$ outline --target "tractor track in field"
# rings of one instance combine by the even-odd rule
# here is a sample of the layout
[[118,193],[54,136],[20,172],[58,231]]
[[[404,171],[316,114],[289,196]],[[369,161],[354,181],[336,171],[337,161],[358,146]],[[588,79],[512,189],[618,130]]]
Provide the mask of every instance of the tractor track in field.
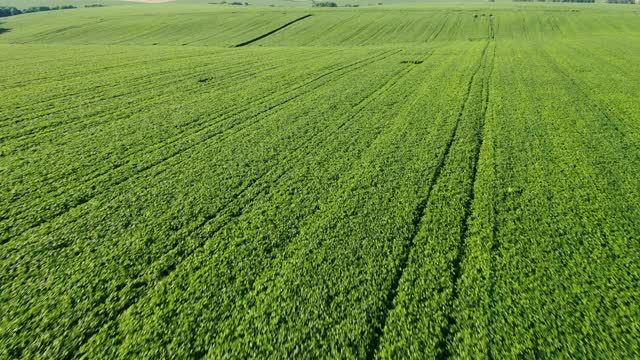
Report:
[[244,47],[263,39],[276,33],[296,23],[308,18],[312,16],[312,14],[307,14],[303,16],[293,20],[275,29],[256,37],[252,39],[241,43],[232,47],[237,48]]
[[432,34],[427,41],[430,42],[435,41],[439,36],[442,32],[446,26],[449,20],[449,16],[451,16],[447,13],[439,28],[434,32]]
[[[345,18],[341,20],[326,28],[323,35],[326,36],[332,34],[332,31],[337,28],[339,29],[340,27],[356,18],[355,14]],[[321,37],[317,38],[307,42],[306,45],[311,45],[315,43],[317,43],[317,41]]]
[[[252,125],[260,121],[260,116],[270,113],[273,110],[293,99],[299,97],[324,85],[324,83],[316,84],[315,83],[325,77],[339,72],[343,70],[352,71],[357,70],[371,63],[383,60],[388,57],[399,51],[388,51],[376,54],[363,60],[359,60],[350,64],[338,67],[299,85],[276,94],[270,94],[266,95],[257,101],[238,110],[229,112],[222,115],[223,119],[213,124],[206,123],[189,136],[186,140],[182,133],[178,134],[172,138],[160,143],[151,151],[146,151],[149,153],[156,151],[162,151],[167,146],[180,141],[189,143],[187,147],[179,149],[168,155],[160,159],[144,165],[138,169],[135,173],[115,181],[114,183],[103,187],[104,190],[96,192],[92,197],[84,199],[78,203],[54,215],[54,219],[89,201],[94,197],[106,192],[106,188],[117,186],[157,166],[206,141],[210,140],[214,137],[235,128],[243,123],[233,125],[225,129],[216,131],[213,135],[207,137],[196,142],[192,142],[190,138],[222,122],[243,114],[255,107],[256,103],[265,104],[273,98],[276,99],[280,96],[295,92],[300,89],[310,84],[314,84],[311,90],[294,94],[293,98],[282,101],[254,115]],[[85,184],[90,182],[101,176],[106,176],[121,166],[105,171],[103,169],[89,174],[80,180]],[[57,196],[63,196],[67,188],[55,190]],[[142,149],[130,155],[129,158],[131,158],[148,149]],[[50,221],[49,219],[23,231],[24,232]],[[10,240],[10,238],[0,239],[0,245]],[[205,122],[204,117],[200,117],[201,122]],[[73,183],[73,188],[77,188],[77,183]],[[30,210],[26,209],[21,214]],[[156,175],[167,169],[155,174]],[[234,131],[232,135],[238,131]],[[20,235],[16,234],[13,237]]]
[[596,52],[592,49],[587,48],[573,44],[569,44],[563,43],[564,47],[574,52],[579,54],[580,57],[595,59],[598,59],[598,62],[605,64],[610,67],[615,69],[619,74],[623,74],[627,77],[632,78],[637,76],[637,73],[614,62],[609,58],[601,54]]
[[[39,114],[37,118],[65,112],[83,107],[95,103],[133,94],[137,94],[146,89],[153,89],[165,85],[151,82],[150,80],[167,75],[172,75],[173,80],[166,83],[175,83],[175,78],[184,73],[184,79],[193,77],[194,71],[205,71],[213,67],[223,65],[224,61],[221,60],[199,66],[195,68],[179,68],[180,73],[176,74],[176,69],[162,71],[151,74],[146,74],[132,78],[129,78],[126,84],[115,88],[118,89],[127,89],[131,88],[131,81],[139,81],[144,84],[150,84],[143,89],[137,88],[132,91],[117,95],[111,98],[105,99],[102,94],[87,99],[81,104],[76,104],[69,106],[58,106],[52,111]],[[47,104],[59,102],[68,98],[74,98],[76,95],[83,94],[88,90],[84,89],[76,93],[70,94],[68,93],[53,97],[35,104],[40,107]],[[14,110],[21,110],[30,113],[27,115],[23,115],[17,119],[13,117],[0,120],[0,126],[9,121],[15,124],[19,119],[34,120],[29,116],[33,115],[33,106],[23,106]],[[252,67],[270,64],[274,64],[282,59],[269,59],[269,61],[262,63],[239,64],[237,67],[231,66],[239,69]],[[126,74],[128,70],[122,70],[103,74],[104,78],[111,79],[121,74]],[[103,84],[93,88],[90,90],[108,87],[113,90],[112,84]],[[212,53],[198,56],[183,57],[187,59],[192,59],[198,57],[211,57]],[[339,51],[334,51],[323,55],[333,54]],[[86,74],[77,78],[83,78],[91,74]],[[48,84],[40,84],[41,87]],[[58,80],[53,82],[62,82]]]
[[[85,70],[65,72],[64,78],[54,79],[50,77],[39,77],[17,82],[9,85],[11,87],[4,87],[8,85],[3,83],[3,87],[0,87],[0,91],[4,91],[16,88],[26,87],[32,85],[42,85],[50,83],[65,83],[67,79],[74,80],[85,77],[92,72],[114,69],[119,69],[118,73],[125,73],[130,71],[129,67],[135,68],[136,66],[146,64],[151,64],[156,67],[158,63],[180,60],[209,56],[213,54],[218,54],[215,52],[204,54],[196,54],[183,56],[169,57],[150,60],[146,60],[118,63],[120,64],[93,68],[92,67],[89,71]],[[128,50],[123,52],[109,53],[110,56],[126,54],[129,54]],[[82,61],[83,58],[74,57],[72,58],[60,59],[60,61],[64,60],[67,61],[73,59],[77,61]],[[93,58],[93,54],[86,57],[90,59]]]
[[[238,216],[242,214],[242,210],[250,205],[253,199],[259,196],[270,188],[270,184],[276,182],[290,170],[294,165],[295,161],[289,161],[290,166],[284,169],[275,179],[269,181],[265,180],[268,174],[272,173],[276,167],[271,168],[261,175],[250,181],[237,193],[232,196],[232,200],[210,215],[206,216],[202,221],[186,225],[175,232],[179,232],[189,227],[186,231],[187,235],[191,234],[205,226],[213,220],[218,218],[232,205],[243,195],[253,188],[256,184],[260,184],[263,188],[258,188],[257,193],[253,196],[243,205],[241,205],[241,209],[233,212],[226,220],[216,226],[212,232],[207,234],[208,237],[212,237],[220,230]],[[157,279],[157,283],[177,269],[178,265],[186,260],[194,253],[207,244],[203,243],[192,250],[177,264],[170,263],[158,270],[159,276],[151,276],[150,279]],[[120,311],[117,312],[116,318],[127,309],[135,304],[137,298],[144,296],[144,293],[140,296],[136,296],[125,303],[125,307]],[[302,142],[299,146],[293,150],[292,154],[296,154],[304,146],[313,148],[310,142]],[[143,288],[144,284],[141,285],[139,279],[131,281],[134,285],[127,287]],[[164,256],[148,266],[152,268],[157,264],[163,261]],[[177,251],[175,248],[168,251],[165,255]],[[315,139],[323,133],[319,133],[311,137]],[[78,319],[73,323],[75,324],[82,319]],[[95,335],[100,329],[94,332]],[[303,153],[300,157],[305,157]],[[147,276],[143,274],[141,277]],[[106,297],[102,302],[107,299]]]
[[[339,133],[342,128],[349,123],[351,119],[357,116],[379,96],[400,82],[400,80],[411,72],[412,68],[408,67],[400,71],[400,76],[391,76],[388,81],[365,97],[353,107],[353,111],[342,117],[342,122],[332,129],[313,134],[309,140],[300,142],[298,146],[291,151],[292,157],[281,161],[288,165],[282,168],[271,167],[248,184],[236,194],[230,202],[223,206],[221,210],[205,218],[194,225],[192,223],[186,234],[192,234],[220,217],[220,213],[232,206],[235,201],[254,187],[253,195],[239,206],[239,210],[232,213],[226,220],[222,220],[215,228],[204,236],[203,242],[193,248],[175,263],[166,268],[159,269],[161,276],[151,276],[151,279],[156,279],[155,284],[139,295],[127,302],[126,306],[118,311],[101,328],[94,331],[90,337],[86,339],[84,343],[88,342],[104,328],[117,319],[130,308],[151,291],[164,279],[176,271],[181,264],[187,261],[195,254],[207,245],[208,241],[226,226],[243,214],[246,209],[250,207],[254,199],[270,191],[272,186],[295,167],[296,159],[304,158],[309,153],[331,139],[333,134]],[[154,267],[154,265],[163,261],[162,257],[148,267]],[[165,255],[177,251],[175,248],[168,251]],[[272,180],[268,175],[277,172]],[[305,218],[312,216],[317,210],[309,214]],[[267,161],[273,160],[274,156]],[[371,142],[375,141],[375,137]]]
[[[153,97],[149,103],[143,103],[149,106],[161,103],[165,100],[175,98],[175,93],[166,90],[167,86],[176,84],[176,75],[181,75],[174,72],[169,71],[152,77],[141,78],[148,84],[151,80],[171,74],[171,78],[166,79],[162,82],[154,82],[149,85],[138,87],[131,91],[118,94],[107,98],[102,94],[96,97],[88,99],[83,103],[69,107],[61,108],[45,113],[38,114],[35,118],[23,119],[32,121],[45,117],[76,110],[81,108],[93,106],[118,99],[126,99],[126,102],[139,104],[138,99],[148,99],[147,91],[161,88],[165,89],[165,95]],[[42,138],[67,128],[84,124],[93,127],[113,120],[109,118],[123,110],[120,105],[111,111],[105,112],[96,111],[92,114],[83,114],[70,121],[64,118],[57,122],[50,122],[38,127],[32,127],[24,129],[19,129],[14,133],[0,138],[0,142],[5,142],[4,147],[8,141],[18,141],[23,143],[28,140]],[[215,84],[221,87],[230,82],[249,77],[244,69],[230,72],[229,77],[225,78],[222,84]],[[210,66],[202,66],[195,69],[186,69],[182,72],[187,75],[197,71],[204,71]],[[194,86],[191,91],[179,94],[186,96],[197,93],[199,89]],[[72,97],[82,94],[88,90],[82,90],[76,93],[65,96]],[[96,121],[87,122],[85,118],[97,115]],[[88,91],[100,88],[108,88],[110,84],[104,84]],[[51,100],[52,102],[65,100],[60,98]],[[34,143],[28,143],[24,144],[33,147]],[[125,120],[129,118],[124,116],[120,120]],[[198,100],[190,100],[194,102]]]
[[[414,212],[413,229],[405,246],[400,259],[399,264],[386,297],[384,310],[381,316],[381,326],[376,329],[368,347],[368,351],[365,358],[370,359],[376,358],[390,312],[395,308],[395,299],[398,294],[401,281],[409,261],[410,255],[415,246],[415,241],[418,236],[433,189],[438,182],[445,166],[462,120],[471,97],[472,89],[477,82],[478,75],[483,72],[486,65],[486,54],[490,42],[487,41],[477,65],[473,71],[468,83],[455,123],[429,183],[425,196],[419,201]],[[459,273],[459,264],[462,258],[462,251],[466,230],[461,232],[461,242],[458,257],[454,263],[453,282],[455,289]],[[438,346],[441,350],[446,347],[446,340],[448,340],[450,329],[453,325],[449,317],[449,323],[443,330],[443,340]],[[472,188],[475,182],[475,171],[477,167],[482,140],[481,136],[474,159],[474,166]],[[466,207],[466,211],[463,221],[463,229],[466,228],[467,219],[470,214],[471,199]],[[483,101],[488,101],[489,95],[485,89],[486,97]],[[448,356],[440,356],[437,358],[448,358]],[[452,295],[451,303],[456,298]],[[486,105],[482,110],[486,112]],[[486,81],[483,88],[489,83]],[[480,128],[481,133],[484,124]]]
[[[106,100],[111,100],[133,94],[138,94],[144,90],[158,88],[168,84],[176,83],[175,78],[184,74],[184,79],[189,79],[194,77],[194,71],[208,71],[213,67],[221,65],[223,62],[215,62],[213,63],[205,64],[195,68],[185,69],[179,69],[180,73],[176,73],[176,70],[168,70],[151,74],[151,78],[146,74],[129,80],[126,85],[117,88],[127,89],[131,87],[131,81],[138,80],[145,84],[151,84],[142,88],[136,88],[132,91],[117,95],[107,99],[102,96],[103,94],[86,99],[86,102],[66,107],[58,107],[53,111],[38,114],[38,118],[60,113],[84,107],[91,104],[104,102]],[[256,66],[274,64],[281,59],[272,59],[263,63],[240,64],[232,74],[235,76],[242,77],[242,70],[246,68],[251,69]],[[38,107],[50,103],[58,102],[67,98],[73,98],[73,96],[86,92],[86,89],[74,94],[65,94],[36,104]],[[150,82],[150,80],[161,77],[167,75],[172,75],[171,79],[161,84]],[[59,130],[61,125],[57,123],[30,130],[30,133],[52,127]],[[118,112],[115,110],[110,112],[101,114],[103,118]],[[82,121],[75,120],[75,121],[62,124],[63,126],[72,125]],[[119,75],[122,72],[115,72],[115,74],[107,74],[111,77]],[[108,87],[112,84],[105,84],[94,88]],[[229,79],[225,76],[225,80],[227,83]],[[9,119],[15,122],[15,119]],[[33,118],[29,118],[28,120],[33,120]]]
[[[343,117],[343,121],[341,123],[333,133],[337,133],[345,127],[349,123],[349,119],[356,117],[365,109],[379,97],[395,87],[400,81],[411,73],[414,68],[409,66],[398,72],[398,74],[390,77],[390,79],[372,93],[365,97],[354,106],[354,111],[346,116]],[[384,127],[380,127],[373,135],[367,146],[362,152],[363,153],[373,145],[385,129]],[[300,220],[300,222],[304,222],[305,220],[313,217],[321,208],[317,208]],[[299,226],[297,231],[290,237],[291,241],[289,242],[295,244],[295,239],[299,236],[300,230],[304,226]],[[433,51],[428,54],[427,58],[431,56]],[[256,290],[253,286],[251,291]],[[203,355],[204,357],[208,352]]]
[[[86,94],[87,88],[74,93],[65,93],[58,96],[54,96],[34,104],[36,106],[43,106],[49,104],[53,104],[68,99],[73,99],[82,94]],[[12,111],[23,111],[28,113],[17,118],[15,117],[0,119],[0,126],[5,126],[4,123],[17,123],[23,120],[32,120],[32,118],[26,118],[33,113],[33,105],[22,105],[17,107]],[[131,82],[138,80],[146,84],[150,84],[149,88],[156,87],[158,84],[149,83],[149,75],[146,74],[129,78],[127,82],[122,84],[119,88],[127,89],[131,87]],[[74,105],[70,106],[56,106],[55,110],[49,113],[45,113],[40,116],[45,116],[62,112],[74,109],[87,104],[82,104],[78,106]],[[127,71],[131,71],[128,69],[104,73],[100,75],[111,77],[123,74],[127,74]],[[49,86],[58,83],[67,83],[63,80],[52,80],[54,81],[41,83],[36,86]],[[164,75],[171,75],[175,70],[165,70],[163,71],[154,73],[152,76],[157,77]],[[75,80],[80,80],[93,74],[83,73],[84,74],[73,78]],[[90,90],[106,87],[113,89],[112,84],[104,84],[95,87]],[[180,59],[192,59],[198,57],[212,56],[210,54],[190,57],[183,57]],[[88,100],[100,99],[101,94],[90,97]],[[213,64],[207,64],[201,67],[207,67]],[[221,60],[219,64],[225,63]],[[118,67],[108,67],[111,68],[120,68]],[[133,91],[129,93],[135,93]]]
[[[457,248],[458,252],[453,262],[452,279],[452,294],[450,298],[450,308],[453,309],[455,301],[459,298],[459,283],[462,273],[462,263],[466,255],[466,251],[465,241],[468,233],[469,221],[473,211],[472,207],[475,197],[476,178],[478,169],[480,155],[484,141],[484,131],[487,114],[490,101],[490,82],[492,75],[495,62],[496,47],[494,42],[493,52],[489,60],[487,54],[488,45],[494,41],[487,41],[487,45],[483,51],[480,69],[482,69],[482,80],[483,104],[477,136],[477,140],[473,160],[473,165],[471,177],[471,183],[466,201],[464,205],[465,212],[462,220],[460,236]],[[443,334],[440,345],[440,352],[437,359],[449,359],[454,355],[449,347],[453,342],[455,335],[456,320],[453,315],[453,311],[451,309],[447,317],[447,324],[443,329]],[[492,32],[489,40],[493,39]]]
[[[38,128],[30,128],[26,130],[22,130],[23,134],[2,138],[0,140],[14,141],[17,140],[37,139],[71,126],[78,126],[82,125],[95,127],[97,125],[112,121],[109,117],[119,113],[122,108],[117,108],[107,112],[96,111],[95,113],[83,115],[69,122],[64,122],[50,123]],[[40,114],[38,118],[72,110],[88,106],[92,104],[100,104],[106,101],[124,97],[176,83],[175,77],[180,74],[173,72],[174,76],[162,83],[154,83],[150,86],[142,87],[126,93],[116,95],[108,99],[96,97],[90,99],[86,102],[81,104],[44,114]],[[229,76],[225,76],[224,81],[219,83],[217,81],[214,89],[222,90],[229,83],[233,83],[241,79],[251,77],[251,73],[246,71],[256,64],[249,64],[230,72]],[[165,92],[165,95],[153,98],[150,102],[143,104],[147,106],[153,105],[176,96],[171,92]],[[183,71],[187,79],[192,81],[194,70],[202,72],[210,69],[211,65],[205,65],[197,68]],[[207,96],[210,94],[200,93],[200,87],[192,87],[190,91],[186,91],[180,94],[185,96],[193,94],[196,96]],[[181,106],[195,104],[203,99],[198,97],[181,104]],[[93,115],[100,115],[95,117],[100,120],[88,123],[83,119]],[[260,64],[258,65],[272,64],[272,66],[265,69],[259,69],[263,72],[277,68],[274,61],[269,63]],[[115,121],[127,120],[130,116],[123,115]],[[172,71],[160,73],[157,77],[172,74]],[[128,103],[135,103],[137,98],[128,99]],[[151,79],[140,77],[147,82]],[[146,94],[141,98],[146,99]],[[188,83],[182,82],[182,86]],[[110,85],[102,85],[105,87]]]
[[[414,212],[413,223],[413,229],[405,246],[400,259],[399,265],[393,278],[391,286],[387,295],[382,316],[381,326],[374,331],[374,336],[370,342],[365,359],[374,359],[377,354],[389,314],[395,308],[394,304],[404,272],[408,264],[410,254],[415,246],[415,241],[418,235],[433,188],[438,181],[444,168],[451,149],[457,134],[458,129],[470,97],[471,91],[477,75],[482,67],[482,62],[480,61],[477,66],[468,82],[467,87],[460,109],[456,118],[455,124],[445,145],[444,150],[438,161],[425,195],[418,203]],[[483,51],[482,57],[483,57],[487,47]]]
[[[188,143],[186,147],[179,149],[160,159],[139,167],[134,173],[128,176],[124,174],[112,184],[108,184],[101,186],[104,190],[95,192],[91,195],[80,200],[61,211],[57,212],[52,216],[9,236],[0,239],[0,245],[4,244],[23,233],[41,225],[49,222],[79,207],[109,189],[119,185],[139,176],[143,173],[160,165],[201,144],[226,133],[228,137],[261,121],[261,117],[269,114],[281,106],[322,86],[324,82],[316,83],[328,76],[339,73],[344,70],[351,72],[373,63],[383,60],[390,56],[399,52],[400,50],[379,53],[363,60],[359,60],[350,64],[338,67],[301,84],[277,94],[269,94],[263,97],[260,104],[266,104],[270,99],[294,93],[292,97],[273,105],[253,116],[253,121],[247,121],[236,124],[232,124],[227,128],[216,131],[212,134],[204,135],[204,138],[196,141],[190,141],[192,137],[196,136],[219,124],[248,112],[257,105],[253,103],[240,110],[222,115],[222,119],[213,123],[206,123],[205,119],[201,119],[205,124],[188,136],[188,140],[180,133],[170,139],[159,144],[153,149],[149,153],[165,150],[166,147],[180,141]],[[81,179],[82,183],[86,184],[102,176],[107,176],[113,171],[122,167],[117,167],[106,170],[100,170]],[[65,189],[56,189],[56,196],[64,196]],[[297,90],[313,84],[312,89],[295,93]],[[141,149],[127,157],[132,158],[148,149]],[[20,215],[26,213],[30,209],[25,209]],[[241,125],[246,125],[239,129],[235,128]],[[78,187],[76,182],[72,188]]]
[[[163,68],[165,65],[180,64],[184,61],[191,61],[198,58],[216,58],[217,53],[213,52],[211,53],[202,54],[191,56],[181,56],[174,59],[170,58],[159,59],[157,64],[152,61],[135,61],[112,66],[106,66],[88,70],[72,72],[72,76],[68,79],[61,79],[59,74],[54,74],[49,77],[45,77],[34,79],[26,83],[19,83],[9,89],[0,89],[0,91],[7,91],[15,88],[20,89],[24,87],[45,87],[65,85],[69,82],[72,84],[81,83],[89,76],[98,78],[113,77],[120,75],[130,75],[131,69],[143,66],[144,69],[151,68]],[[27,109],[31,105],[16,106],[16,110]],[[68,94],[63,94],[60,96],[52,98],[53,100],[68,96]],[[134,78],[144,79],[146,75],[138,75]],[[170,73],[172,70],[164,70],[163,73]],[[45,103],[45,101],[41,101],[35,104],[37,105]],[[219,63],[221,65],[224,63],[221,59]],[[162,73],[157,71],[155,74]],[[133,79],[129,76],[128,80]],[[206,65],[212,65],[211,63]]]
[[[564,69],[562,67],[558,61],[553,58],[549,53],[542,49],[541,51],[556,72],[564,78],[580,93],[582,99],[587,99],[583,103],[594,113],[602,115],[606,121],[601,123],[608,129],[611,130],[617,134],[627,147],[633,148],[639,150],[638,145],[627,140],[628,134],[620,128],[619,124],[624,123],[625,118],[613,110],[610,105],[605,101],[597,99],[593,94],[588,85],[575,78]],[[628,154],[638,154],[638,151],[632,151]],[[636,160],[640,159],[640,156],[636,156]],[[626,123],[632,123],[626,120]]]

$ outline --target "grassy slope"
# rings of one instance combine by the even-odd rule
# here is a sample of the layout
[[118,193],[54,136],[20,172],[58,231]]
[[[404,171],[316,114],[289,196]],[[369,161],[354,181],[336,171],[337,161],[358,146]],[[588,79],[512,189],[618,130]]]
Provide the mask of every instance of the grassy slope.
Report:
[[638,12],[632,7],[564,5],[496,5],[421,6],[410,9],[313,10],[313,16],[243,49],[227,49],[304,14],[307,10],[235,9],[182,5],[93,9],[15,17],[1,25],[12,30],[0,35],[1,45],[0,119],[1,295],[0,357],[155,357],[292,356],[371,357],[430,356],[474,358],[589,356],[631,358],[639,355],[638,248],[640,209],[638,205],[639,135],[640,54]]
[[[0,0],[0,6],[12,6],[21,9],[27,8],[32,6],[69,5],[83,6],[87,4],[102,4],[111,6],[133,4],[141,4],[122,0]],[[335,1],[340,7],[345,5],[376,6],[381,2],[385,5],[393,5],[424,4],[453,3],[445,0],[342,0],[337,0]],[[309,8],[313,5],[311,0],[252,0],[247,2],[252,6],[257,6],[266,7],[270,6],[292,8]],[[210,8],[213,7],[218,7],[236,9],[240,9],[244,6],[236,6],[217,4],[224,0],[175,0],[174,2],[178,4],[196,4],[205,5]],[[456,0],[455,3],[483,3],[486,1],[480,0]],[[147,3],[142,6],[149,6]]]
[[378,45],[417,45],[428,42],[457,40],[470,41],[482,41],[487,35],[489,20],[496,22],[495,35],[499,40],[540,40],[554,38],[591,38],[595,36],[615,36],[637,33],[640,29],[635,8],[600,5],[509,5],[495,4],[491,6],[467,5],[418,7],[414,9],[380,8],[323,10],[307,9],[290,10],[238,8],[172,4],[166,5],[129,6],[100,9],[80,9],[67,12],[36,13],[5,19],[2,26],[10,30],[0,37],[0,42],[23,43],[173,45],[230,46],[250,39],[306,14],[312,16],[256,43],[261,46],[355,46]]
[[7,19],[5,27],[20,29],[19,31],[10,31],[3,36],[2,40],[19,43],[115,44],[157,45],[199,45],[230,46],[260,35],[300,16],[299,12],[251,11],[245,9],[234,11],[227,9],[218,10],[210,7],[194,6],[175,6],[152,5],[143,7],[135,5],[100,9],[79,9],[72,12],[54,12],[23,15]]

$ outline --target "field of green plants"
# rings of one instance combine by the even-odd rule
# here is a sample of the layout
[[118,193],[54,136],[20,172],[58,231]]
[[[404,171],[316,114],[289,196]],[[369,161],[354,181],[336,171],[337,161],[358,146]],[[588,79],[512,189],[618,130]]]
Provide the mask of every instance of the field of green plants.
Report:
[[115,6],[18,15],[0,20],[0,341],[0,359],[209,358],[469,358],[581,358],[630,359],[640,357],[640,29],[640,5],[476,4],[323,9],[242,8],[179,4]]

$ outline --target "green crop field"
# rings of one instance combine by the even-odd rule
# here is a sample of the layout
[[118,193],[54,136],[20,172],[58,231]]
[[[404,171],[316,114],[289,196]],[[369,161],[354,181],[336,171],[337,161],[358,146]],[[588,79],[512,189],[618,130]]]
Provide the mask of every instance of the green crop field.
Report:
[[391,359],[576,358],[629,359],[640,358],[640,5],[534,3],[405,4],[332,9],[195,4],[119,5],[114,1],[109,6],[23,14],[0,19],[0,359],[165,359],[326,358]]

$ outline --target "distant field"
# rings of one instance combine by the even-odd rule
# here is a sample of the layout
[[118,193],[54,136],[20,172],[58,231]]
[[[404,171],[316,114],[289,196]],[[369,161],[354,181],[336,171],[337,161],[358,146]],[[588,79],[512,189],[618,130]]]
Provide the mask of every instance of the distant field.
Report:
[[[89,4],[102,4],[111,6],[133,4],[146,1],[144,0],[129,1],[125,0],[0,0],[0,6],[13,6],[21,9],[33,6],[66,5],[70,5],[83,6]],[[335,2],[341,6],[349,5],[368,6],[378,7],[380,3],[384,5],[431,4],[451,4],[451,2],[446,0],[336,0]],[[273,6],[278,7],[297,8],[302,7],[309,8],[313,5],[311,0],[253,0],[249,1],[238,1],[244,4],[246,2],[252,7],[258,6],[263,7]],[[245,6],[219,4],[225,0],[146,0],[150,2],[156,1],[176,3],[180,5],[187,4],[195,4],[206,5],[209,7],[237,9],[243,8]],[[486,0],[456,0],[454,4],[477,3],[486,3]],[[509,0],[497,0],[501,3]],[[231,0],[225,2],[230,3],[235,1]]]
[[634,6],[596,5],[571,5],[563,4],[518,6],[497,4],[488,8],[465,5],[450,6],[436,5],[405,10],[392,7],[329,10],[307,9],[286,10],[265,8],[261,9],[165,4],[164,5],[124,6],[44,12],[5,18],[3,27],[12,29],[0,38],[0,42],[17,43],[70,44],[216,46],[229,47],[251,39],[305,15],[312,15],[252,45],[258,46],[336,46],[340,47],[361,46],[423,46],[434,42],[451,41],[484,42],[492,30],[495,40],[513,40],[542,41],[554,39],[574,39],[613,38],[621,41],[640,32],[640,11],[622,11],[636,8]]
[[0,358],[390,358],[639,358],[640,346],[640,112],[640,11],[634,6],[559,4],[481,4],[343,9],[273,9],[174,4],[116,6],[22,15],[0,19],[0,109]]

